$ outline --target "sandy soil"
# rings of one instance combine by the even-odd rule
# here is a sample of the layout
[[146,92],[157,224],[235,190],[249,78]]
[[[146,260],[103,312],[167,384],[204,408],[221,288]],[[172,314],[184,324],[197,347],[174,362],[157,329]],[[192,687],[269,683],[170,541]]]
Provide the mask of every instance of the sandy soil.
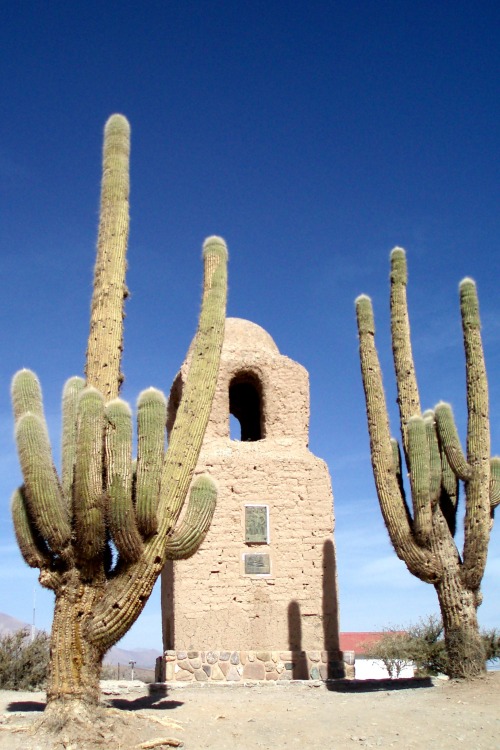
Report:
[[372,747],[408,750],[455,750],[461,747],[471,750],[498,750],[500,746],[500,671],[467,684],[447,681],[375,681],[368,683],[340,682],[331,690],[324,686],[305,683],[261,686],[188,686],[149,694],[146,685],[142,693],[108,698],[102,721],[95,724],[93,737],[64,729],[56,740],[33,730],[44,708],[44,694],[0,691],[0,750],[94,750],[105,748],[128,750],[142,747],[169,748],[181,741],[186,750],[237,750],[277,748],[331,748],[337,750],[353,750]]

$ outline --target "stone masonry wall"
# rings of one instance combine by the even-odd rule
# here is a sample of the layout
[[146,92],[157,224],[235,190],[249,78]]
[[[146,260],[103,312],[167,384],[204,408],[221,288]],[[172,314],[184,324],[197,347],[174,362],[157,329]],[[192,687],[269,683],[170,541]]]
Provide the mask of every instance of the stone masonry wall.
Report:
[[[162,579],[162,605],[166,679],[238,681],[244,679],[292,679],[295,673],[318,680],[336,672],[339,663],[337,581],[333,535],[333,498],[327,465],[308,450],[309,386],[306,369],[280,354],[271,337],[262,328],[246,321],[228,319],[218,384],[211,416],[196,473],[209,473],[218,485],[218,502],[212,525],[199,551],[189,560],[166,564]],[[262,439],[247,442],[231,439],[229,423],[229,391],[232,380],[247,372],[261,385]],[[264,506],[267,510],[267,537],[258,543],[247,540],[246,531],[247,506]],[[175,411],[188,363],[183,368],[171,395],[170,409]],[[261,572],[252,572],[256,559],[270,565]]]
[[186,682],[228,682],[267,681],[282,682],[296,679],[307,680],[323,680],[339,678],[344,677],[344,666],[342,661],[330,659],[327,651],[296,652],[290,651],[183,651],[167,650],[157,665],[156,681],[161,682],[181,681]]

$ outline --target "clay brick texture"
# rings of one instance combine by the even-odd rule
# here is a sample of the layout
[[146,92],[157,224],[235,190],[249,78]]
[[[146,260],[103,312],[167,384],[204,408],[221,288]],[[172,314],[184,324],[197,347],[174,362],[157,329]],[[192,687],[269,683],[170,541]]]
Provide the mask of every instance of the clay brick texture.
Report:
[[[234,678],[245,652],[328,652],[325,661],[338,658],[339,641],[337,581],[333,535],[333,495],[327,465],[309,451],[309,379],[306,369],[280,353],[271,336],[262,328],[246,320],[228,318],[218,383],[211,415],[196,473],[209,473],[218,485],[217,509],[210,529],[199,551],[189,560],[167,564],[162,576],[162,607],[164,650],[171,655],[175,652],[225,652],[238,654],[238,664],[229,665],[226,673]],[[169,424],[173,424],[189,362],[189,354],[173,385],[169,402]],[[271,658],[267,662],[256,659],[246,671],[280,678]],[[184,662],[176,672],[192,674]]]

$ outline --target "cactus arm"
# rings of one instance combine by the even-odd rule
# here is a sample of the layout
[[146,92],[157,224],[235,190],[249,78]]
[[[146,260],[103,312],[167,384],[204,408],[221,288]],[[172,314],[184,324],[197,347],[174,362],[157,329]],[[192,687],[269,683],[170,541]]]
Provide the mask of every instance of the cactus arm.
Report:
[[165,431],[167,407],[165,396],[158,390],[151,388],[144,391],[139,395],[138,402],[137,422],[138,426],[136,485],[136,513],[138,526],[142,535],[146,538],[156,532],[158,523],[157,514],[157,507],[160,479],[165,447]]
[[110,533],[122,560],[129,562],[134,562],[138,560],[143,550],[143,543],[137,527],[132,499],[132,417],[130,407],[123,400],[115,399],[106,405],[106,430],[105,437],[107,476],[108,486],[107,490],[108,498],[107,518]]
[[435,416],[433,410],[428,410],[422,415],[424,420],[429,454],[430,482],[429,488],[430,492],[430,501],[432,511],[436,508],[440,498],[442,482],[442,473],[441,456],[435,423]]
[[105,540],[105,529],[103,499],[103,443],[104,421],[104,403],[102,395],[94,387],[86,387],[82,392],[79,400],[78,411],[77,449],[75,469],[73,515],[78,543],[76,550],[80,562],[97,560],[104,548]]
[[479,588],[486,563],[490,526],[491,505],[490,498],[490,436],[488,386],[480,329],[479,307],[476,286],[473,280],[466,278],[460,284],[460,304],[465,353],[468,420],[467,433],[467,457],[471,470],[471,477],[466,483],[466,506],[464,528],[464,541],[462,574],[465,582],[473,590]]
[[16,373],[12,381],[11,392],[15,423],[27,412],[37,415],[40,419],[44,420],[43,404],[40,384],[36,374],[26,368]]
[[404,504],[406,515],[409,523],[411,524],[411,518],[406,499],[406,495],[403,478],[402,465],[402,457],[399,442],[395,437],[390,439],[393,457],[393,464],[401,497]]
[[410,458],[410,481],[413,506],[413,528],[416,540],[419,545],[429,547],[430,539],[432,528],[432,514],[430,494],[431,471],[430,464],[430,457],[425,420],[420,415],[415,415],[408,420],[407,424],[408,442],[408,450]]
[[42,539],[38,533],[31,520],[26,505],[26,499],[24,495],[24,488],[22,487],[14,492],[11,502],[11,510],[16,538],[22,555],[26,563],[33,568],[49,568],[52,563],[52,558]]
[[166,548],[166,559],[178,560],[185,559],[194,554],[203,541],[210,526],[216,506],[217,491],[213,480],[207,476],[201,476],[194,481],[191,490],[187,509],[181,523],[167,539]]
[[435,415],[439,438],[449,464],[456,476],[460,479],[467,481],[471,476],[471,468],[463,452],[455,423],[451,406],[447,403],[441,402],[435,408]]
[[129,181],[130,125],[122,115],[112,115],[106,124],[104,137],[100,219],[97,246],[97,258],[94,273],[94,287],[91,310],[91,318],[85,369],[87,384],[96,387],[104,396],[106,401],[117,397],[123,377],[120,370],[121,366],[123,327],[123,303],[128,293],[125,284],[126,256],[129,228]]
[[371,454],[376,487],[383,516],[392,543],[398,557],[404,561],[410,571],[419,578],[425,581],[434,582],[439,578],[440,570],[436,558],[427,550],[419,547],[414,538],[405,505],[399,487],[394,465],[393,450],[391,444],[388,419],[380,365],[374,341],[375,328],[371,300],[363,294],[356,301],[356,308],[360,347],[361,370],[365,395]]
[[493,510],[500,502],[500,457],[496,456],[491,459],[490,466],[490,505]]
[[165,537],[174,525],[182,508],[198,458],[209,417],[216,385],[224,333],[225,313],[227,290],[227,246],[220,237],[209,237],[203,245],[204,273],[202,308],[190,368],[171,435],[162,471],[158,514],[160,535]]
[[392,250],[390,257],[391,267],[390,279],[391,283],[390,292],[391,327],[392,344],[399,406],[403,449],[408,464],[408,447],[407,424],[409,419],[414,415],[421,413],[420,400],[412,351],[406,289],[407,283],[407,268],[405,251],[401,248],[397,247]]
[[68,559],[70,551],[71,528],[58,477],[53,463],[50,443],[45,422],[38,416],[28,412],[18,420],[16,427],[16,438],[18,453],[25,484],[25,494],[30,515],[38,531],[47,542],[54,553]]
[[158,533],[145,543],[144,553],[136,563],[126,566],[108,585],[101,601],[96,605],[93,622],[89,627],[88,636],[99,648],[105,648],[123,636],[140,614],[166,561],[166,538],[174,526],[186,497],[193,472],[197,462],[210,412],[216,385],[223,340],[227,291],[227,249],[223,239],[212,237],[204,242],[204,278],[202,306],[191,366],[167,452],[164,459],[160,490]]
[[74,478],[74,474],[76,458],[76,440],[79,396],[86,382],[81,378],[77,377],[73,377],[68,380],[65,385],[63,390],[62,407],[63,418],[62,419],[62,450],[61,463],[62,487],[64,496],[70,508],[73,501],[71,495]]

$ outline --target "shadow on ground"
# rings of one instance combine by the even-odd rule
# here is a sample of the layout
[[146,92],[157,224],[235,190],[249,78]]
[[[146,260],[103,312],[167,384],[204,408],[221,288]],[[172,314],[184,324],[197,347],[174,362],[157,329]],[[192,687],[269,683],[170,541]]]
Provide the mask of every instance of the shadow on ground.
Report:
[[395,680],[387,679],[349,680],[333,680],[326,683],[328,691],[343,693],[352,692],[365,692],[392,691],[421,688],[429,688],[434,686],[431,678],[427,677],[425,678],[400,678]]
[[147,696],[141,696],[131,700],[124,698],[107,698],[106,704],[115,708],[131,711],[143,709],[164,710],[173,709],[183,705],[183,701],[167,700],[164,696],[157,693],[153,693]]
[[7,711],[12,712],[43,712],[46,705],[45,701],[19,701],[9,703],[7,707]]

